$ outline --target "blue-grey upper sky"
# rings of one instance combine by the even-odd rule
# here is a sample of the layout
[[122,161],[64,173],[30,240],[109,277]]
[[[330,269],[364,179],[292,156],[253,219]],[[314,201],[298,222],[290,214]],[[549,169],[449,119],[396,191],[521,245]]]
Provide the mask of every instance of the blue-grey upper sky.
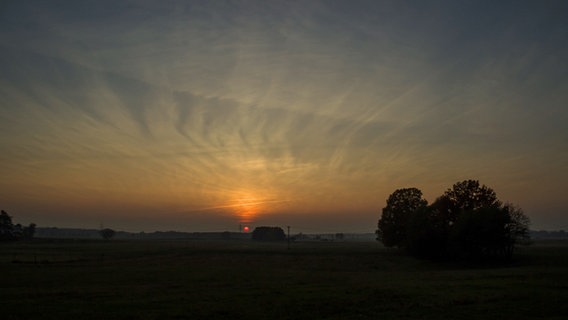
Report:
[[292,225],[296,230],[330,232],[373,232],[387,196],[399,187],[419,187],[430,202],[459,180],[476,179],[496,190],[499,199],[520,205],[531,218],[535,229],[568,229],[568,145],[568,1],[2,1],[0,13],[0,203],[18,222],[62,226],[98,227],[100,223],[122,230],[226,230],[240,223]]

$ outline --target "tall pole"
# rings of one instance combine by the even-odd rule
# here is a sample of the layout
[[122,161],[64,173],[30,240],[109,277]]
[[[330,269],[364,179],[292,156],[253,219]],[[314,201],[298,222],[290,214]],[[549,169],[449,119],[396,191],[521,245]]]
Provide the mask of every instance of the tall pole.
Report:
[[288,235],[287,240],[287,249],[290,250],[290,226],[287,226]]

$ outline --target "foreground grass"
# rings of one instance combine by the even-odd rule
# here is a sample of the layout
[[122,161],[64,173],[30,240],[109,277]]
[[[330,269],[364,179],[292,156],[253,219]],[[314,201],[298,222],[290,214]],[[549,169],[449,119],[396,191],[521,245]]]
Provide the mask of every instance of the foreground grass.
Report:
[[206,242],[200,241],[55,241],[39,240],[27,243],[0,244],[0,307],[3,319],[71,319],[223,319],[227,318],[284,319],[506,319],[565,319],[568,314],[568,242],[543,242],[520,249],[513,264],[497,267],[468,267],[417,260],[384,248],[376,243],[337,242],[321,243],[295,243],[289,251],[284,244],[261,244],[248,241]]

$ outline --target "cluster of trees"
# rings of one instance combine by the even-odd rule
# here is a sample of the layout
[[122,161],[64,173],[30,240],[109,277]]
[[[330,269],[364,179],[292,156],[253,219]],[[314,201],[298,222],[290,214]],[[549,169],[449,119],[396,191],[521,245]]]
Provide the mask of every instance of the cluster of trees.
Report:
[[455,184],[429,206],[418,188],[398,189],[390,195],[378,221],[377,240],[382,241],[385,246],[404,248],[411,254],[420,257],[445,259],[449,258],[482,259],[511,259],[515,245],[529,240],[529,219],[518,206],[499,201],[494,191],[476,180],[466,180]]
[[32,239],[35,232],[36,226],[33,222],[28,226],[23,226],[20,224],[13,225],[12,218],[6,211],[2,210],[0,213],[0,241],[13,241],[23,239]]

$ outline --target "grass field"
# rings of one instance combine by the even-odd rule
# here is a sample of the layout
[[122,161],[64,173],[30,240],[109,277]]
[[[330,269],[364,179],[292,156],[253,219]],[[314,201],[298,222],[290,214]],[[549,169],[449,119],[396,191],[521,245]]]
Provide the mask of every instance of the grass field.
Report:
[[265,244],[246,241],[106,241],[35,240],[30,242],[0,244],[0,319],[327,319],[568,319],[568,242],[556,241],[536,242],[533,246],[520,248],[513,264],[495,267],[480,266],[474,267],[417,260],[370,242],[329,242],[293,243],[290,251],[285,244]]

